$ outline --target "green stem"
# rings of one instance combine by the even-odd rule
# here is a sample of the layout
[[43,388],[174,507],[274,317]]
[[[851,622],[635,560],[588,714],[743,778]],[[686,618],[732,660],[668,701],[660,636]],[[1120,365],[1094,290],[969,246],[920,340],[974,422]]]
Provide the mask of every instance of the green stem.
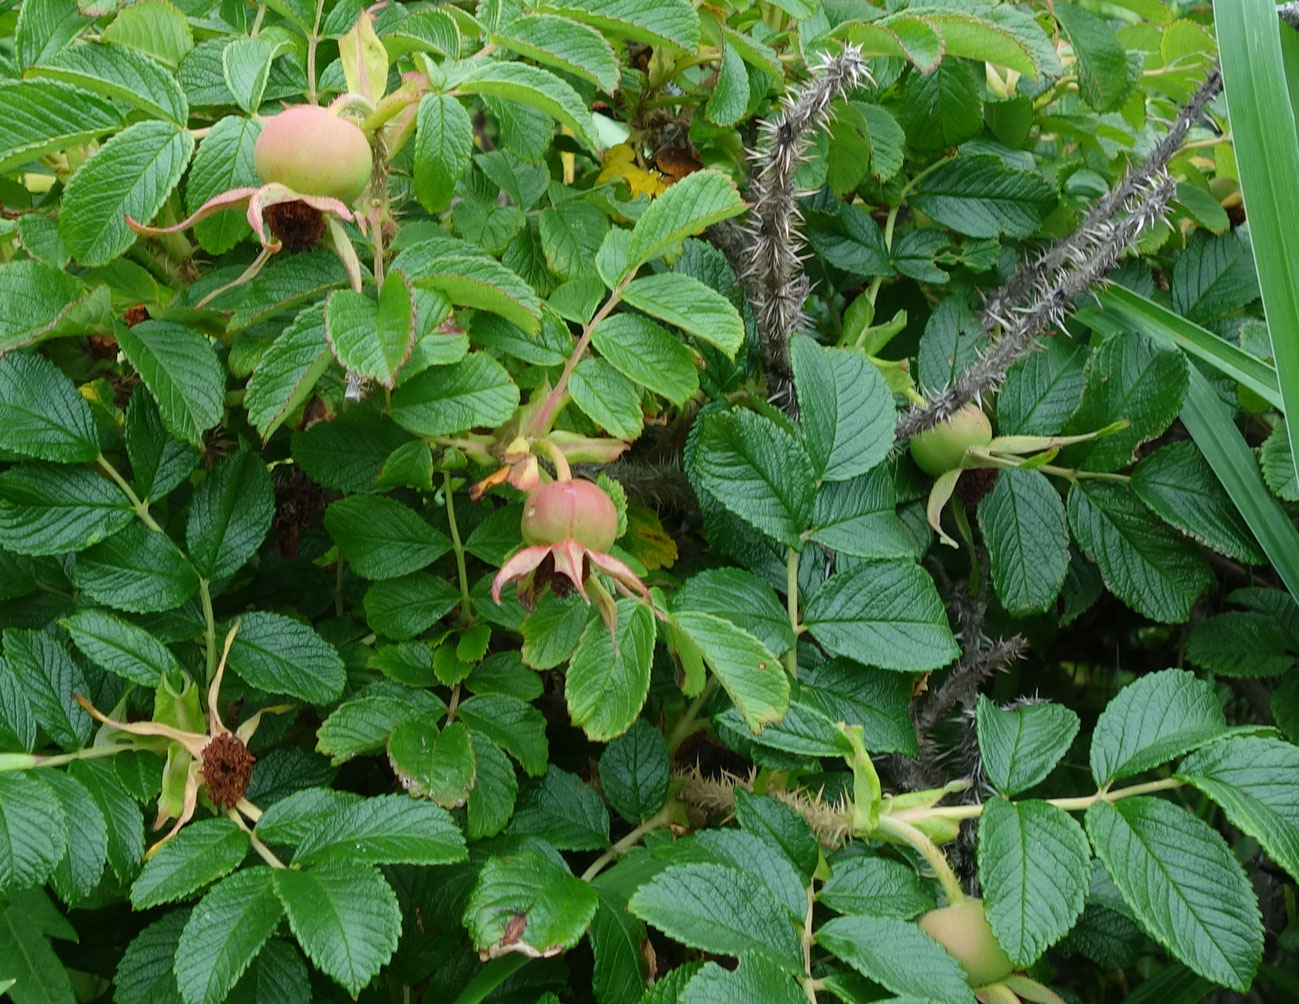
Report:
[[59,767],[78,760],[97,759],[115,755],[120,752],[140,748],[132,744],[115,744],[111,745],[86,747],[82,749],[62,754],[50,755],[23,753],[0,753],[0,772],[15,770],[24,770],[47,767]]
[[915,827],[894,815],[880,817],[876,832],[893,837],[906,843],[919,853],[929,865],[951,905],[963,902],[966,897],[963,889],[945,856],[928,836]]
[[805,975],[800,982],[803,990],[810,1004],[817,1004],[816,986],[817,982],[812,975],[812,949],[814,942],[813,922],[816,899],[813,885],[809,883],[806,889],[807,905],[801,939],[802,941]]
[[307,67],[308,103],[315,105],[318,99],[316,71],[316,50],[319,43],[322,39],[319,33],[324,7],[324,0],[316,0],[315,13],[311,34],[308,40]]
[[470,592],[465,553],[458,528],[454,505],[451,473],[445,470],[443,491],[448,517],[450,535],[456,559],[461,596],[461,614],[464,621],[472,621],[474,612]]
[[619,303],[623,292],[633,277],[630,273],[611,291],[608,298],[586,325],[555,386],[549,393],[540,410],[532,421],[530,432],[534,435],[541,435],[549,431],[561,403],[567,395],[567,386],[573,371],[587,349],[594,331]]
[[786,567],[787,611],[790,625],[796,639],[785,657],[787,670],[791,676],[797,677],[797,637],[799,633],[799,606],[798,588],[799,552],[792,547],[788,550]]
[[720,680],[715,676],[709,679],[700,693],[685,710],[668,737],[669,752],[674,755],[687,738],[693,733],[695,723],[704,706],[719,686]]
[[157,533],[164,533],[163,529],[149,513],[147,503],[138,496],[128,482],[101,453],[96,459],[98,466],[114,481],[127,497],[136,514],[147,527]]
[[614,844],[592,863],[581,876],[582,881],[590,882],[609,864],[635,847],[648,833],[667,825],[678,817],[678,804],[671,799],[656,813],[647,819]]
[[[1165,779],[1128,786],[1114,790],[1102,790],[1093,795],[1067,798],[1045,799],[1048,803],[1063,810],[1072,812],[1085,811],[1097,802],[1113,803],[1122,799],[1181,788],[1186,783],[1176,778]],[[970,805],[925,807],[901,810],[883,817],[907,822],[928,819],[962,820],[978,818],[984,810],[984,803]]]
[[475,976],[452,1004],[480,1004],[494,990],[529,961],[527,956],[517,953],[509,953],[489,961]]
[[205,622],[206,671],[205,680],[209,685],[215,674],[217,665],[217,648],[214,612],[211,597],[209,580],[201,577],[199,591]]

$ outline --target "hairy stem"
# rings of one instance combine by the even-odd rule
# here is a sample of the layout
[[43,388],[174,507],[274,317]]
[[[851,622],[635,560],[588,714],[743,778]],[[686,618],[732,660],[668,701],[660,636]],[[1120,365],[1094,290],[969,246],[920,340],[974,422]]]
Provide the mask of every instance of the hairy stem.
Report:
[[920,854],[929,865],[946,896],[949,904],[954,905],[965,901],[965,892],[946,857],[927,835],[904,820],[900,814],[882,816],[876,829],[877,833],[903,841]]

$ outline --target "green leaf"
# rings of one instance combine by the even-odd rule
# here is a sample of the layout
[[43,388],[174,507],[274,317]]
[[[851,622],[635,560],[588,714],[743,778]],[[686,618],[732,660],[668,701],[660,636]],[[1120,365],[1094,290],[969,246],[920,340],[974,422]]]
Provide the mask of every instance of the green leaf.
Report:
[[228,333],[240,331],[278,313],[318,299],[322,293],[347,284],[347,275],[337,255],[322,248],[273,259],[244,288],[244,293],[227,325]]
[[[259,120],[238,116],[228,116],[217,121],[199,145],[186,181],[185,191],[187,212],[194,213],[211,198],[230,189],[245,187],[260,187],[261,181],[253,161],[253,149],[261,130]],[[211,254],[220,254],[231,249],[250,232],[245,216],[238,213],[220,213],[195,224],[194,235],[200,246]]]
[[595,126],[585,102],[569,84],[548,71],[517,62],[491,61],[472,72],[456,86],[457,92],[465,94],[478,94],[508,99],[535,108],[571,129],[576,137],[591,151],[598,149]]
[[997,429],[1001,435],[1029,435],[1054,436],[1061,432],[1067,419],[1077,406],[1082,392],[1086,347],[1061,338],[1045,339],[1041,351],[1035,352],[1008,369],[1006,381],[996,398]]
[[700,232],[708,226],[744,212],[746,208],[732,180],[716,170],[708,169],[694,172],[675,184],[653,201],[637,221],[631,233],[626,271],[632,272],[641,265],[668,252],[692,235]]
[[193,36],[184,13],[168,0],[140,0],[125,7],[102,32],[102,40],[137,50],[152,56],[167,66],[175,69],[183,56],[194,47]]
[[476,254],[458,254],[448,252],[421,263],[410,273],[418,276],[414,283],[416,290],[433,289],[443,293],[453,304],[493,312],[533,335],[537,333],[540,322],[540,302],[534,289],[516,273],[496,260]]
[[115,334],[128,362],[138,373],[157,403],[165,429],[175,438],[201,449],[204,433],[221,421],[224,409],[225,372],[208,339],[193,329],[172,322],[148,320],[129,328],[121,325],[115,327]]
[[377,304],[368,297],[350,290],[337,291],[330,294],[325,303],[325,334],[333,353],[345,370],[376,381],[389,389],[394,385],[398,371],[409,358],[415,342],[415,317],[409,284],[401,272],[388,272]]
[[793,647],[795,639],[787,611],[770,586],[751,573],[737,568],[718,568],[706,570],[692,576],[683,583],[673,600],[673,608],[678,611],[689,610],[712,614],[726,619],[754,636],[775,654],[782,655]]
[[259,611],[241,614],[239,629],[229,652],[229,667],[244,681],[270,694],[285,694],[313,704],[325,704],[337,698],[342,692],[345,682],[344,665],[336,650],[309,625],[284,615]]
[[0,359],[0,448],[44,460],[71,463],[91,461],[99,454],[99,443],[89,406],[68,377],[53,364],[41,356],[22,353],[10,353]]
[[714,962],[709,962],[691,979],[678,999],[681,1004],[741,1004],[746,1001],[761,1001],[765,1004],[801,1004],[808,999],[797,983],[777,965],[762,955],[746,953],[735,970],[725,968]]
[[[118,782],[110,763],[103,761],[79,760],[69,766],[68,773],[85,787],[107,825],[107,859],[114,873],[120,881],[127,882],[134,878],[139,869],[144,850],[143,819],[139,806]],[[119,770],[123,760],[117,759]]]
[[125,525],[133,517],[130,503],[118,488],[92,469],[41,462],[14,465],[0,474],[0,545],[18,554],[41,555],[81,550],[104,539]]
[[905,675],[882,670],[870,669],[846,659],[835,658],[813,667],[800,667],[800,696],[803,701],[821,711],[831,721],[863,726],[871,750],[877,752],[898,752],[910,756],[918,755],[915,732],[906,710],[911,699],[911,682]]
[[1299,875],[1299,806],[1294,797],[1295,786],[1299,781],[1299,748],[1279,740],[1267,738],[1236,737],[1210,744],[1186,757],[1179,766],[1175,776],[1205,793],[1219,805],[1233,825],[1258,840],[1273,860],[1293,876]]
[[565,696],[573,724],[582,728],[592,741],[606,742],[624,733],[637,718],[648,692],[655,633],[653,616],[647,607],[634,599],[618,600],[616,641],[602,620],[594,620],[585,628],[565,676]]
[[74,1004],[77,1000],[67,970],[44,935],[29,923],[20,910],[11,907],[0,913],[0,971],[7,975],[0,978],[0,992],[7,991],[12,1004]]
[[142,930],[128,945],[117,966],[114,976],[114,1000],[119,1004],[180,1004],[181,1000],[173,965],[181,935],[190,915],[190,910],[177,910],[165,914]]
[[972,237],[1026,237],[1037,231],[1045,217],[1056,205],[1056,194],[1052,185],[1036,172],[1007,168],[1000,157],[990,154],[975,154],[955,157],[924,177],[910,197],[911,205],[940,223],[964,235]]
[[639,824],[661,809],[667,797],[670,778],[670,757],[666,741],[661,732],[642,719],[638,719],[629,730],[607,745],[599,760],[599,777],[602,790],[610,805],[628,822]]
[[1280,625],[1270,616],[1256,612],[1230,611],[1197,622],[1192,627],[1185,641],[1186,657],[1189,662],[1219,675],[1237,677],[1264,677],[1281,675],[1294,665],[1294,657],[1288,650],[1287,639]]
[[865,976],[898,994],[911,994],[923,999],[955,1004],[969,1004],[974,998],[959,963],[914,923],[886,917],[866,916],[850,916],[832,919],[821,926],[816,935],[817,942]]
[[213,818],[190,823],[149,858],[131,888],[131,904],[138,910],[188,898],[195,892],[230,873],[241,864],[251,847],[247,833],[228,819]]
[[540,780],[531,784],[523,793],[507,831],[510,835],[538,837],[559,850],[605,850],[609,845],[610,819],[601,797],[573,774],[552,765]]
[[27,77],[50,78],[67,82],[115,102],[124,102],[147,113],[150,117],[163,118],[183,128],[187,123],[189,112],[187,100],[175,77],[148,56],[120,46],[93,43],[69,46],[26,72]]
[[1060,64],[1052,42],[1030,13],[1015,7],[978,5],[971,11],[968,4],[943,4],[940,9],[929,9],[927,19],[938,28],[944,40],[947,55],[964,57],[978,61],[986,61],[1010,68],[1035,78],[1040,74],[1052,75],[1060,73]]
[[985,803],[978,830],[978,865],[987,916],[998,942],[1019,969],[1034,963],[1048,947],[1060,940],[1074,926],[1083,911],[1090,872],[1090,849],[1081,825],[1062,810],[1044,801],[1011,802],[995,797]]
[[599,905],[591,922],[588,937],[593,953],[592,986],[598,1001],[640,1001],[644,991],[648,966],[640,948],[646,937],[645,926],[626,911],[626,896],[607,879],[609,886],[596,885]]
[[818,892],[818,902],[840,914],[867,914],[872,916],[910,919],[935,907],[934,895],[912,868],[897,861],[866,854],[861,854],[832,862],[831,875]]
[[1142,926],[1187,967],[1217,983],[1242,991],[1249,988],[1262,953],[1263,931],[1250,881],[1221,836],[1199,819],[1171,803],[1151,797],[1133,797],[1112,804],[1098,801],[1087,810],[1086,825],[1098,857]]
[[400,425],[418,435],[427,436],[451,435],[478,426],[495,427],[507,421],[519,404],[519,390],[500,363],[486,353],[476,352],[449,366],[435,366],[425,370],[401,385],[393,394],[391,400],[391,416]]
[[[595,279],[594,259],[609,228],[609,220],[601,210],[589,202],[573,200],[563,204],[563,208],[550,207],[542,211],[537,221],[537,231],[548,267],[560,278],[570,280],[585,278]],[[603,289],[593,282],[592,289],[600,291],[594,295],[603,296]]]
[[1031,704],[1007,710],[999,708],[984,695],[979,695],[976,714],[978,744],[987,778],[1000,793],[1009,796],[1027,790],[1045,779],[1068,751],[1079,730],[1079,718],[1071,709],[1055,703]]
[[151,530],[139,522],[132,522],[115,534],[78,555],[73,572],[73,581],[84,598],[121,610],[136,613],[167,611],[180,606],[197,592],[199,584],[197,575],[178,547],[166,536]]
[[30,752],[34,749],[36,738],[36,722],[30,705],[17,678],[8,670],[0,659],[0,742],[8,752]]
[[935,669],[960,656],[948,623],[946,612],[930,577],[920,568],[909,563],[888,561],[866,563],[855,569],[833,575],[819,586],[805,607],[804,622],[814,638],[832,652],[889,670],[912,671]]
[[989,340],[982,323],[960,293],[945,297],[929,316],[918,346],[916,376],[920,385],[937,388],[950,387],[988,349]]
[[33,0],[19,8],[16,24],[8,29],[13,32],[13,51],[20,67],[29,68],[34,64],[55,56],[84,30],[89,20],[88,11],[80,9],[79,5],[61,0]]
[[1009,613],[1019,616],[1045,611],[1054,603],[1067,573],[1069,536],[1064,504],[1046,476],[1039,471],[1010,468],[999,472],[992,491],[980,502],[977,512],[979,526],[989,553],[993,581],[998,598]]
[[478,839],[499,833],[506,825],[513,814],[518,790],[518,783],[513,766],[499,746],[477,733],[471,732],[470,736],[476,768],[475,782],[467,803],[466,832],[469,839]]
[[880,227],[862,207],[842,203],[832,212],[816,210],[808,214],[807,238],[813,250],[834,267],[858,276],[888,276],[894,273],[888,246],[884,242]]
[[127,215],[141,223],[150,222],[178,183],[194,149],[194,141],[189,132],[167,122],[148,120],[132,125],[109,140],[77,171],[66,187],[59,218],[60,232],[75,261],[86,266],[103,265],[124,253],[137,238],[126,224]]
[[890,391],[878,369],[859,353],[821,346],[808,337],[799,334],[791,342],[791,359],[799,404],[799,413],[810,458],[820,481],[842,482],[865,473],[881,462],[892,448],[896,423],[896,412]]
[[733,46],[722,45],[722,58],[716,84],[705,106],[705,113],[709,121],[724,126],[735,125],[743,116],[750,102],[750,82],[743,58]]
[[815,493],[814,476],[811,460],[801,443],[771,420],[746,410],[708,413],[699,420],[695,463],[701,485],[729,510],[780,543],[800,550],[803,534],[810,524]]
[[301,871],[288,869],[276,870],[274,888],[284,905],[292,931],[311,961],[356,997],[395,952],[402,924],[396,895],[375,867],[364,863],[332,861]]
[[1067,504],[1069,524],[1080,546],[1099,567],[1109,590],[1140,614],[1165,623],[1182,623],[1188,619],[1195,601],[1212,583],[1208,564],[1198,552],[1171,534],[1139,501],[1128,486],[1089,479],[1072,485]]
[[600,33],[585,25],[570,19],[539,12],[516,18],[507,24],[499,27],[491,36],[491,42],[541,63],[549,65],[589,81],[607,94],[613,95],[619,84],[619,68],[612,46]]
[[268,38],[234,38],[222,49],[222,63],[223,77],[227,87],[241,109],[253,115],[261,104],[271,69],[272,61],[281,47]]
[[789,706],[789,680],[779,659],[757,638],[732,622],[716,615],[699,611],[682,610],[674,613],[673,622],[701,651],[705,662],[720,680],[746,725],[754,734],[761,734],[764,725],[781,720]]
[[62,807],[45,786],[24,773],[0,772],[0,886],[9,892],[43,884],[63,857],[67,847],[67,825]]
[[88,714],[74,699],[73,694],[89,695],[90,691],[81,670],[72,660],[63,641],[51,632],[6,628],[3,632],[3,650],[6,663],[21,687],[38,723],[48,736],[65,750],[80,749],[89,738],[93,724]]
[[688,52],[696,50],[700,41],[699,16],[687,0],[575,0],[551,4],[550,9],[618,37],[626,38],[656,46],[666,43]]
[[0,170],[5,172],[59,150],[76,147],[119,128],[123,122],[123,113],[108,100],[66,83],[43,80],[23,80],[0,83]]
[[1129,419],[1131,425],[1115,434],[1067,448],[1064,455],[1070,463],[1095,471],[1114,471],[1129,464],[1138,445],[1163,432],[1179,414],[1189,381],[1188,362],[1183,354],[1139,334],[1113,335],[1090,355],[1085,370],[1082,400],[1064,428],[1069,435],[1091,433],[1119,419]]
[[306,403],[319,380],[330,366],[333,358],[325,338],[324,323],[319,307],[314,305],[303,309],[272,343],[249,379],[244,400],[249,420],[266,442],[277,428],[299,407]]
[[1284,424],[1278,424],[1265,441],[1258,455],[1259,468],[1269,491],[1279,499],[1290,502],[1299,501],[1299,476],[1297,472],[1293,453]]
[[694,360],[688,349],[657,324],[636,314],[618,313],[602,321],[593,331],[592,344],[604,359],[625,377],[665,397],[674,404],[681,405],[698,391],[698,374]]
[[198,462],[198,454],[193,448],[174,439],[166,434],[156,403],[147,390],[141,389],[132,394],[127,410],[123,435],[137,494],[146,502],[162,498],[184,481],[193,471]]
[[415,637],[454,609],[460,600],[460,593],[456,586],[444,579],[421,572],[415,572],[398,578],[382,580],[373,584],[367,591],[363,601],[367,619],[372,630],[395,640],[406,640]]
[[446,864],[462,860],[466,857],[464,839],[450,814],[436,805],[401,794],[390,794],[364,799],[327,815],[308,831],[297,847],[294,864],[311,865],[324,861],[433,865]]
[[45,770],[38,777],[62,807],[68,828],[67,852],[50,877],[50,883],[65,904],[75,906],[91,894],[100,883],[107,855],[107,824],[103,815],[85,787],[66,773]]
[[768,844],[776,848],[796,866],[805,882],[810,882],[812,874],[817,868],[820,855],[818,842],[807,820],[796,810],[772,797],[753,795],[739,786],[734,796],[737,821],[745,831],[752,833]]
[[474,947],[486,958],[495,958],[513,952],[532,958],[552,956],[574,946],[586,931],[598,906],[597,893],[591,885],[570,875],[565,868],[537,850],[526,849],[514,855],[490,858],[483,867],[465,908],[464,922]]
[[865,558],[903,558],[916,556],[916,543],[897,515],[897,502],[892,473],[883,465],[864,475],[848,481],[824,483],[816,493],[810,539],[843,555]]
[[254,960],[249,968],[227,998],[227,1004],[311,1004],[311,988],[306,964],[298,950],[287,941],[272,938]]
[[284,911],[273,889],[273,869],[262,865],[243,869],[226,878],[207,892],[191,914],[180,937],[175,956],[174,970],[181,995],[186,1004],[221,1004],[279,924]]
[[1053,12],[1067,34],[1076,58],[1080,93],[1091,107],[1102,112],[1111,111],[1121,103],[1128,93],[1128,64],[1127,53],[1115,32],[1104,20],[1086,9],[1073,5],[1065,4]]
[[529,692],[522,697],[507,693],[490,693],[480,692],[461,703],[459,710],[461,718],[466,725],[490,739],[513,756],[529,775],[538,776],[546,772],[548,764],[547,723],[544,715],[527,701],[536,695]]
[[1231,557],[1249,564],[1260,564],[1267,561],[1244,520],[1199,450],[1192,442],[1182,441],[1162,447],[1143,458],[1132,471],[1132,488],[1137,497],[1164,520],[1199,541]]
[[629,901],[630,912],[674,940],[692,948],[737,957],[752,952],[764,955],[788,971],[801,972],[801,946],[786,909],[758,878],[729,866],[707,863],[672,866],[638,888]]
[[325,526],[357,575],[373,579],[394,578],[424,568],[450,549],[450,541],[427,523],[414,511],[396,500],[382,496],[357,495],[342,499],[330,505],[324,516]]
[[448,725],[440,731],[428,716],[402,721],[388,737],[387,747],[389,763],[403,787],[413,795],[430,799],[446,808],[463,805],[474,783],[476,765],[466,726],[459,722]]
[[1232,314],[1258,298],[1259,291],[1254,262],[1248,246],[1233,233],[1216,237],[1197,230],[1188,242],[1186,250],[1177,258],[1171,282],[1172,304],[1175,311],[1193,322],[1208,324]]
[[317,751],[331,756],[333,765],[337,765],[358,754],[377,751],[384,748],[391,733],[402,722],[427,714],[436,715],[445,710],[445,705],[430,692],[387,684],[376,684],[341,705],[328,716],[317,731]]
[[210,580],[226,578],[236,572],[255,554],[271,525],[275,512],[274,491],[262,456],[248,449],[225,457],[194,492],[186,528],[186,541],[191,561],[201,577]]
[[580,361],[572,373],[568,389],[574,403],[596,424],[618,438],[630,441],[639,437],[643,427],[643,417],[640,400],[640,393],[633,384],[602,359],[587,358]]
[[60,620],[59,624],[67,630],[74,643],[92,662],[126,679],[151,689],[156,688],[164,675],[173,678],[181,667],[169,649],[144,629],[104,610],[92,608],[83,608]]
[[76,278],[59,269],[41,262],[24,260],[0,266],[0,296],[8,307],[0,319],[0,354],[51,338],[75,334],[85,334],[87,330],[105,330],[109,322],[110,296],[107,286],[99,286],[88,292]]
[[429,213],[440,212],[449,206],[453,197],[456,183],[469,165],[473,147],[473,128],[471,119],[461,103],[450,95],[431,93],[423,97],[418,105],[413,175],[415,195]]
[[1093,778],[1103,788],[1116,780],[1146,771],[1211,741],[1226,732],[1226,719],[1210,684],[1183,670],[1169,669],[1141,677],[1124,687],[1099,716],[1092,737],[1090,762]]

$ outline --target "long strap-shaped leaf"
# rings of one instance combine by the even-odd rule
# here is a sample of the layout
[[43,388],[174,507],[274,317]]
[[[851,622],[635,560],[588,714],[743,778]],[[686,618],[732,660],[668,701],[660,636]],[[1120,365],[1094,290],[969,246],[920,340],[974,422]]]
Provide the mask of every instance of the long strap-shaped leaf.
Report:
[[1235,504],[1292,596],[1299,600],[1299,532],[1263,482],[1256,456],[1239,431],[1229,410],[1216,395],[1208,381],[1196,368],[1192,366],[1190,385],[1180,418]]
[[[1214,333],[1149,299],[1121,286],[1113,285],[1095,294],[1104,311],[1117,314],[1148,334],[1166,341],[1207,362],[1220,372],[1243,385],[1278,409],[1283,407],[1276,371],[1271,365],[1253,356]],[[1092,318],[1089,310],[1079,311],[1079,318],[1087,323]]]
[[1291,443],[1299,443],[1299,248],[1294,239],[1294,228],[1299,216],[1299,137],[1289,87],[1299,85],[1299,34],[1279,21],[1274,0],[1234,0],[1214,6],[1226,94],[1240,179]]

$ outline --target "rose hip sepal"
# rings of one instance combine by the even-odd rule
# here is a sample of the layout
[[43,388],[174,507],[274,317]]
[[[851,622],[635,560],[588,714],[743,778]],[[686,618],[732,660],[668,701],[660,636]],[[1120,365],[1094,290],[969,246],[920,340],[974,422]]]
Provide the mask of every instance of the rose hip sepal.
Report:
[[499,605],[502,586],[512,580],[518,580],[518,596],[527,609],[533,609],[537,594],[548,584],[561,596],[574,587],[587,604],[594,603],[613,636],[618,615],[614,599],[592,572],[598,569],[610,577],[619,592],[653,606],[648,590],[628,565],[606,553],[618,535],[618,512],[608,494],[587,479],[565,479],[536,486],[528,495],[520,527],[526,545],[506,561],[493,581],[492,597]]

